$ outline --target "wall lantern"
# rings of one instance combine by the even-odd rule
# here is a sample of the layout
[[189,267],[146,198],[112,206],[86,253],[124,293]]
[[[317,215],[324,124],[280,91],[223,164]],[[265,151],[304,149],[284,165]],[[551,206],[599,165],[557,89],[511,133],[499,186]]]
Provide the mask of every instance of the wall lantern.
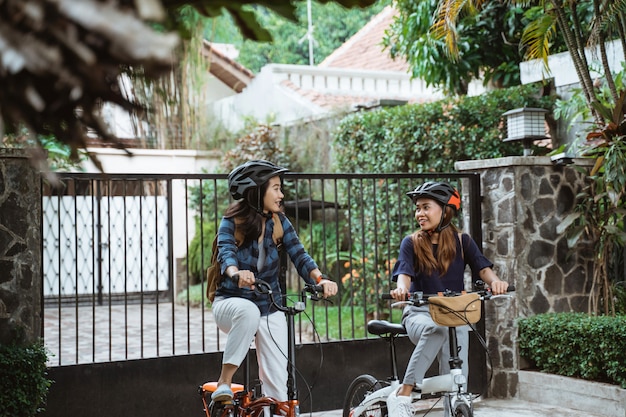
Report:
[[503,140],[504,142],[513,141],[522,141],[524,148],[523,156],[528,156],[532,154],[531,147],[533,142],[537,140],[542,140],[547,138],[545,131],[545,114],[549,111],[539,108],[529,108],[525,107],[508,111],[502,115],[507,117],[507,137]]

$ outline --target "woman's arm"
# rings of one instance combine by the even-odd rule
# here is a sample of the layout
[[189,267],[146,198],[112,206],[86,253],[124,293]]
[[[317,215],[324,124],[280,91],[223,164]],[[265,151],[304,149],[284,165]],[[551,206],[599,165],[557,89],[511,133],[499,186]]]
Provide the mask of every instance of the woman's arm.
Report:
[[497,295],[506,293],[509,286],[507,282],[500,280],[493,270],[490,267],[480,270],[479,275],[482,281],[484,281],[491,289],[493,294]]
[[218,230],[218,260],[222,266],[223,274],[229,277],[238,274],[239,278],[237,282],[239,287],[251,287],[255,280],[255,276],[253,272],[248,270],[240,270],[237,255],[237,247],[235,239],[235,222],[231,219],[223,217]]
[[411,276],[404,274],[399,274],[397,278],[397,285],[395,289],[390,291],[390,295],[396,300],[404,301],[406,297],[406,294],[408,294],[411,283]]
[[328,278],[326,275],[322,274],[318,268],[313,269],[309,275],[311,279],[317,283],[317,285],[321,285],[324,290],[324,297],[326,298],[334,295],[337,293],[338,287],[336,283]]

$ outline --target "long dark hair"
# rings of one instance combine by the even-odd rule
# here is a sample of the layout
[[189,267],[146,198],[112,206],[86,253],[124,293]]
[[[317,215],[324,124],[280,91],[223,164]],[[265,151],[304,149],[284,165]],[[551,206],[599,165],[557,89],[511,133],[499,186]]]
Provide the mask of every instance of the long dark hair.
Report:
[[253,188],[247,191],[244,198],[231,204],[226,210],[224,217],[234,219],[237,229],[243,232],[244,236],[244,242],[252,240],[257,240],[261,234],[263,223],[266,217],[256,210],[257,204],[263,204],[263,198],[270,182],[268,181],[260,187]]
[[421,272],[429,275],[437,270],[442,277],[447,272],[450,265],[456,256],[457,238],[459,231],[455,225],[450,223],[456,213],[449,205],[444,208],[444,222],[450,225],[439,232],[437,258],[435,258],[429,233],[425,231],[419,230],[413,233],[412,237],[413,247],[416,258],[414,268],[416,273]]

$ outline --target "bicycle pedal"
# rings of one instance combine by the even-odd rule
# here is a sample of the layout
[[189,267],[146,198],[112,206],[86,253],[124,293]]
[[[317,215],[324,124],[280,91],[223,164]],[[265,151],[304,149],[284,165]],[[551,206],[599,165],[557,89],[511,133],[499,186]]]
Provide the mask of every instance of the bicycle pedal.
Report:
[[225,414],[226,410],[234,408],[234,400],[226,400],[224,401],[216,401],[218,402],[212,401],[209,405],[209,412],[211,416],[219,416]]

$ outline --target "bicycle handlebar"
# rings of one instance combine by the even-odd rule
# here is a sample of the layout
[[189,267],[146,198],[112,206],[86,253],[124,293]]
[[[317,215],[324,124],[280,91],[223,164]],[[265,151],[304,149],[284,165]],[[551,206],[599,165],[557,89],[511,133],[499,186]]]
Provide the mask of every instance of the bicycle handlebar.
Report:
[[[253,285],[256,292],[269,296],[271,302],[278,311],[289,312],[290,308],[282,305],[276,301],[274,292],[271,288],[271,284],[266,281],[255,279]],[[312,301],[317,301],[323,298],[324,289],[322,285],[308,284],[307,282],[302,290],[301,297],[304,300],[304,293],[309,293]],[[239,274],[236,273],[228,278],[237,284],[239,281]],[[299,307],[296,309],[300,311],[304,309]]]
[[[447,296],[452,297],[461,295],[463,293],[446,290],[447,291],[437,294],[425,294],[421,292],[410,293],[406,294],[405,300],[399,300],[402,301],[408,301],[420,305],[427,304],[430,297],[443,296]],[[465,293],[476,293],[480,295],[482,299],[486,300],[494,297],[489,288],[485,289],[484,288],[484,282],[478,280],[475,286],[483,288],[475,291],[469,291]],[[384,300],[390,300],[394,299],[390,293],[383,293],[380,297]],[[513,292],[516,290],[514,285],[509,285],[506,292]]]

